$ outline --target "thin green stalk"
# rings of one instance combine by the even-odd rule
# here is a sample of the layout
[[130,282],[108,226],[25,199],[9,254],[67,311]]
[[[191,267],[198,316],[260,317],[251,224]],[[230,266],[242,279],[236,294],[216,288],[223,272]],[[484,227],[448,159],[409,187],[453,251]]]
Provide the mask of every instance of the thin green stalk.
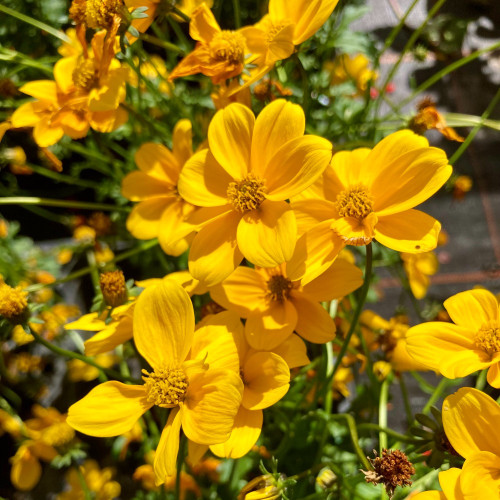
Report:
[[233,3],[234,17],[235,29],[239,29],[241,26],[241,16],[240,9],[239,0],[233,0],[232,3]]
[[424,407],[422,411],[422,413],[427,414],[429,413],[431,406],[433,406],[435,402],[439,401],[438,400],[446,389],[448,385],[448,379],[444,378],[442,378],[438,385],[435,389],[433,393],[428,401]]
[[366,247],[366,264],[364,282],[363,286],[361,290],[358,304],[351,321],[350,327],[339,352],[329,380],[333,380],[335,374],[342,362],[343,357],[346,352],[352,336],[358,323],[368,292],[370,284],[372,271],[372,262],[373,256],[372,247],[372,243],[369,243]]
[[0,12],[4,12],[4,13],[20,20],[50,34],[55,37],[65,42],[70,42],[69,37],[63,32],[52,27],[51,26],[16,11],[0,4]]
[[13,63],[20,64],[23,66],[32,67],[41,71],[42,71],[48,75],[52,76],[53,72],[53,68],[31,58],[14,50],[0,47],[0,61],[12,62]]
[[486,384],[487,378],[487,374],[488,370],[486,369],[480,372],[478,376],[476,381],[475,388],[478,390],[483,391]]
[[401,373],[398,378],[400,388],[407,418],[407,422],[410,426],[413,422],[414,418],[409,399],[408,391],[406,383],[404,377],[404,373]]
[[100,283],[99,272],[95,255],[94,251],[92,249],[88,249],[86,252],[88,267],[90,267],[90,273],[94,289],[95,290],[100,290]]
[[467,56],[462,58],[459,60],[452,63],[436,73],[422,83],[406,98],[397,105],[396,107],[397,111],[413,100],[416,96],[424,91],[435,83],[442,80],[444,76],[450,73],[464,65],[478,58],[482,55],[500,48],[500,42],[497,42],[483,49],[473,52]]
[[189,16],[176,7],[172,5],[171,7],[170,5],[171,12],[175,14],[184,20],[184,21],[189,23],[191,19]]
[[382,383],[380,392],[379,403],[378,419],[381,430],[379,430],[379,453],[382,454],[382,449],[387,449],[388,445],[387,433],[383,429],[387,428],[387,408],[388,400],[389,388],[391,381],[391,377],[387,377]]
[[124,211],[129,212],[131,208],[122,206],[99,203],[87,202],[71,201],[34,197],[4,197],[0,199],[0,205],[10,205],[14,204],[21,205],[37,205],[58,207],[73,208],[92,210]]
[[331,415],[328,417],[333,420],[344,419],[346,420],[348,427],[352,444],[355,452],[363,466],[367,470],[371,470],[372,468],[359,444],[359,439],[355,421],[352,415],[345,413],[341,414]]
[[140,383],[140,381],[130,377],[125,377],[114,370],[102,367],[89,357],[72,351],[67,350],[49,342],[33,330],[30,327],[29,330],[37,342],[41,344],[56,354],[62,356],[80,360],[96,368],[101,372],[110,377],[120,380],[136,383]]
[[377,424],[373,423],[364,423],[357,426],[357,429],[360,433],[364,431],[374,431],[379,432],[383,431],[386,434],[400,441],[408,443],[420,443],[422,440],[405,435],[386,427],[382,427]]
[[[25,291],[34,292],[42,288],[49,286],[54,286],[71,281],[87,274],[91,272],[93,268],[92,269],[91,265],[74,272],[63,278],[61,278],[51,283],[45,284],[37,284],[26,287]],[[153,239],[145,242],[140,245],[120,254],[107,263],[109,264],[118,262],[156,246],[158,243],[158,239]]]
[[75,469],[76,469],[80,484],[84,493],[84,499],[87,500],[92,500],[93,496],[90,490],[80,467],[81,466],[75,465]]
[[161,39],[155,36],[150,35],[142,33],[139,38],[144,41],[165,49],[169,51],[176,52],[184,56],[184,50],[174,44]]
[[177,458],[176,479],[174,495],[175,500],[181,500],[181,473],[186,453],[187,444],[187,440],[186,436],[182,433],[180,440],[179,448]]
[[59,173],[47,168],[29,163],[26,165],[36,173],[41,175],[52,179],[56,181],[85,188],[99,189],[101,185],[99,183],[79,178],[69,175]]
[[487,120],[490,115],[494,109],[497,105],[500,99],[500,88],[493,98],[484,112],[481,116],[480,121],[470,132],[467,136],[465,140],[455,152],[450,159],[449,162],[453,166],[465,151],[476,135],[479,131],[484,125],[484,121]]
[[393,78],[402,62],[405,55],[413,46],[420,36],[423,30],[429,21],[438,11],[447,0],[438,0],[430,10],[427,16],[423,22],[412,34],[402,50],[399,58],[396,63],[392,67],[380,88],[380,93],[374,105],[374,116],[376,116],[382,100],[385,95],[387,85]]

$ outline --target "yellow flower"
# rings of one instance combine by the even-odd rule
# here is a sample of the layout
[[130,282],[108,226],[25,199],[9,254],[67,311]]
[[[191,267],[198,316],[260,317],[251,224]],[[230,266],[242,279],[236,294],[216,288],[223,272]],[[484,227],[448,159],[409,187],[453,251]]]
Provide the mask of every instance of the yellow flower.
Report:
[[28,318],[28,293],[22,290],[20,286],[13,288],[2,281],[0,284],[0,317],[3,317],[10,322],[14,324],[21,324]]
[[405,253],[400,254],[406,274],[407,275],[411,290],[416,299],[420,299],[424,298],[430,283],[429,277],[437,273],[439,266],[438,260],[435,254],[431,251],[417,254]]
[[282,497],[281,490],[275,478],[270,473],[253,479],[243,488],[237,498],[237,500],[277,500]]
[[241,30],[249,50],[252,54],[251,62],[257,66],[257,71],[245,82],[246,86],[259,79],[272,69],[276,62],[287,58],[294,53],[295,47],[311,37],[326,21],[333,11],[339,0],[269,0],[269,13],[253,26],[246,27]]
[[[87,382],[96,379],[100,373],[99,369],[82,361],[77,359],[74,359],[67,362],[68,379],[72,382],[85,381]],[[98,365],[104,368],[111,368],[114,364],[118,362],[119,358],[113,354],[98,354],[94,360]]]
[[238,373],[243,382],[244,387],[241,405],[236,416],[230,438],[223,443],[210,446],[211,451],[217,456],[231,458],[239,458],[249,452],[260,436],[263,420],[263,414],[262,410],[271,406],[281,399],[289,389],[290,373],[287,363],[280,355],[273,352],[253,350],[245,339],[244,328],[238,316],[233,313],[226,311],[210,317],[197,332],[199,336],[212,336],[214,329],[213,325],[226,324],[236,343],[239,360]]
[[128,72],[114,56],[116,49],[114,36],[105,40],[106,30],[95,34],[92,40],[92,51],[85,46],[82,54],[62,58],[54,66],[54,80],[42,80],[30,82],[21,87],[20,91],[37,99],[22,105],[12,114],[12,126],[17,127],[33,127],[34,138],[39,146],[46,147],[55,144],[66,134],[73,139],[85,137],[90,127],[99,132],[111,132],[127,121],[128,115],[126,111],[118,106],[125,98],[125,86]]
[[406,129],[389,135],[372,149],[362,148],[351,151],[342,151],[335,154],[324,176],[314,187],[291,202],[297,215],[301,232],[309,231],[298,240],[297,246],[307,259],[307,267],[314,267],[317,275],[330,265],[344,245],[366,245],[376,238],[378,242],[390,248],[401,252],[418,253],[435,249],[441,225],[438,221],[426,214],[413,208],[428,199],[447,181],[452,171],[445,154],[441,149],[430,147],[427,140]]
[[[176,2],[175,6],[181,11],[185,14],[190,17],[192,16],[194,11],[204,2],[208,8],[213,8],[213,0],[181,0]],[[177,15],[173,14],[173,17],[178,21],[183,23],[184,19]]]
[[61,248],[57,253],[56,257],[57,261],[60,265],[64,265],[70,262],[73,256],[73,252],[71,249],[67,248]]
[[5,219],[1,218],[0,219],[0,238],[6,238],[8,234],[9,229],[9,225],[7,221]]
[[219,84],[225,80],[238,75],[243,71],[246,51],[245,39],[239,31],[221,30],[213,14],[207,5],[203,2],[192,14],[189,30],[190,35],[197,43],[195,49],[184,58],[171,72],[169,79],[171,81],[179,77],[201,73],[212,78],[213,84]]
[[214,105],[217,110],[222,109],[232,103],[235,102],[241,103],[251,109],[251,93],[248,87],[241,89],[237,80],[233,79],[229,84],[223,82],[211,95]]
[[195,210],[194,205],[186,201],[183,196],[178,194],[177,187],[180,171],[192,155],[192,127],[189,120],[183,119],[176,124],[173,133],[173,146],[172,151],[161,145],[153,143],[145,143],[140,147],[135,156],[135,160],[139,170],[128,174],[122,181],[122,195],[131,200],[139,202],[132,210],[127,220],[127,228],[136,238],[143,239],[159,238],[160,245],[167,254],[177,256],[186,251],[192,238],[192,226],[185,224],[185,218]]
[[246,339],[253,348],[263,350],[273,350],[295,331],[306,340],[316,343],[325,343],[334,339],[336,328],[333,320],[319,302],[338,299],[350,293],[363,284],[362,270],[344,260],[338,260],[323,274],[305,285],[290,276],[296,268],[300,268],[300,264],[293,259],[286,264],[271,269],[239,267],[226,280],[210,289],[211,296],[217,303],[246,319],[245,328]]
[[[135,56],[133,60],[135,67],[138,68],[140,74],[143,79],[149,80],[154,83],[158,90],[166,95],[170,95],[171,91],[168,82],[167,84],[168,72],[164,61],[160,56],[153,54],[154,55],[149,55],[147,60],[139,64],[139,59]],[[130,72],[129,82],[132,86],[137,87],[143,92],[147,90],[147,86],[146,85],[135,71]]]
[[436,322],[425,323],[412,327],[407,333],[407,350],[412,357],[448,378],[452,379],[464,377],[476,371],[488,369],[487,379],[489,384],[496,388],[500,388],[500,321],[499,304],[495,296],[489,291],[482,289],[476,289],[459,293],[451,297],[444,302],[444,306],[454,323]]
[[365,55],[359,54],[352,56],[348,54],[341,54],[335,58],[334,62],[329,62],[325,64],[325,69],[331,74],[331,85],[337,85],[349,81],[353,81],[358,89],[358,95],[363,95],[367,88],[367,84],[370,80],[375,81],[378,76],[377,72],[370,69],[370,61]]
[[57,495],[57,500],[84,500],[87,496],[82,484],[82,478],[91,494],[95,500],[112,500],[119,497],[121,492],[121,487],[119,483],[112,480],[114,473],[114,469],[108,467],[101,469],[96,461],[88,459],[79,467],[80,475],[75,468],[71,468],[66,475],[66,480],[70,489]]
[[459,498],[468,499],[497,498],[500,487],[500,433],[497,423],[500,418],[500,407],[491,397],[478,390],[471,388],[461,388],[454,394],[445,399],[442,412],[444,429],[447,437],[453,447],[465,460],[462,470],[445,478],[440,477],[440,483],[445,493],[453,491],[452,486],[458,486],[458,490],[461,495],[445,497],[452,499]]
[[345,399],[350,395],[350,391],[347,385],[354,380],[354,375],[351,368],[341,365],[338,369],[334,376],[332,383],[332,387],[333,397],[336,400],[340,399],[342,395]]
[[[411,500],[466,500],[461,491],[460,490],[460,478],[462,470],[457,468],[451,468],[447,470],[439,472],[439,481],[442,491],[434,490],[411,495]],[[467,498],[477,498],[473,496]]]
[[209,149],[196,153],[185,165],[180,174],[178,188],[182,197],[193,204],[204,207],[194,214],[191,222],[201,227],[193,241],[189,256],[189,268],[192,275],[209,286],[216,284],[231,274],[244,257],[259,267],[273,267],[290,259],[294,250],[296,238],[296,225],[295,216],[286,200],[310,186],[321,174],[328,164],[332,149],[331,143],[319,137],[310,135],[303,136],[305,125],[304,113],[300,106],[277,99],[265,108],[255,121],[253,113],[245,106],[234,102],[215,114],[208,131]]
[[[175,473],[181,426],[189,440],[201,445],[208,445],[225,441],[229,435],[241,400],[243,385],[235,370],[219,367],[237,362],[237,353],[232,350],[229,334],[225,337],[197,339],[203,346],[194,344],[194,314],[189,295],[173,281],[165,280],[160,284],[144,290],[137,300],[134,315],[134,339],[137,349],[153,368],[151,372],[143,371],[144,385],[126,385],[115,381],[103,383],[95,388],[85,397],[70,407],[68,414],[68,423],[78,431],[94,436],[103,437],[120,435],[130,430],[143,413],[153,406],[171,409],[156,452],[154,467],[158,485],[164,483],[167,478]],[[211,342],[215,343],[214,349],[209,349]]]

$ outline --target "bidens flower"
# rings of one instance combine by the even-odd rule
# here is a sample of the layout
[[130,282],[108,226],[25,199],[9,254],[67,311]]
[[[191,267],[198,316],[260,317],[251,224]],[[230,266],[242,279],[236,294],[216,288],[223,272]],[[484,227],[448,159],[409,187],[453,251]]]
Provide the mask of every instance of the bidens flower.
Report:
[[370,69],[370,61],[364,54],[357,54],[352,56],[348,54],[341,54],[332,62],[325,63],[325,69],[330,73],[331,85],[338,85],[345,82],[352,81],[356,86],[359,95],[363,95],[366,91],[368,82],[376,80],[378,76],[377,72]]
[[303,230],[310,229],[297,244],[300,249],[303,245],[308,265],[316,267],[318,275],[333,262],[343,245],[368,245],[373,239],[390,248],[401,252],[418,253],[433,250],[436,246],[441,224],[432,217],[413,208],[426,200],[436,192],[451,175],[452,169],[443,150],[431,147],[426,139],[406,129],[387,136],[371,150],[364,148],[336,153],[324,176],[314,188],[292,201],[292,206],[302,221]]
[[276,100],[265,108],[255,121],[253,113],[243,105],[234,103],[217,112],[210,125],[208,132],[209,149],[195,154],[185,165],[179,177],[178,189],[181,196],[190,203],[203,207],[191,217],[191,222],[200,228],[193,241],[189,256],[189,268],[192,275],[209,286],[216,284],[231,274],[244,257],[259,267],[273,267],[290,259],[294,250],[297,232],[294,214],[286,200],[310,186],[322,173],[331,158],[332,146],[330,142],[317,136],[303,136],[305,125],[304,113],[299,106],[282,100]]
[[407,350],[413,358],[450,379],[464,377],[476,371],[488,369],[487,379],[489,384],[500,389],[500,319],[499,304],[496,298],[491,292],[481,289],[477,289],[459,293],[451,297],[444,302],[444,307],[455,324],[444,322],[429,322],[412,327],[407,333]]
[[[70,407],[68,414],[68,423],[77,430],[92,436],[105,437],[123,434],[130,430],[143,413],[154,405],[170,409],[167,423],[162,433],[155,457],[154,466],[157,484],[162,484],[167,478],[175,474],[180,432],[181,427],[188,438],[197,444],[208,445],[224,442],[230,434],[236,414],[240,405],[243,385],[235,370],[219,368],[216,362],[217,356],[231,357],[231,353],[221,347],[213,350],[196,348],[193,344],[194,336],[194,314],[189,295],[176,282],[165,280],[159,284],[145,290],[138,298],[134,314],[134,339],[138,350],[151,366],[153,371],[143,370],[144,385],[126,385],[117,381],[106,382],[96,387],[85,397]],[[213,369],[208,363],[208,352],[210,352],[210,362],[216,365]],[[192,348],[197,355],[188,356]],[[234,356],[237,363],[236,351]]]
[[162,145],[153,143],[144,143],[135,154],[135,162],[140,170],[128,174],[122,181],[122,194],[128,199],[139,202],[132,210],[127,220],[127,228],[137,239],[148,239],[158,237],[162,249],[169,255],[177,256],[186,251],[193,236],[192,227],[185,224],[185,218],[196,209],[192,204],[185,201],[178,193],[177,186],[181,170],[186,161],[192,156],[192,127],[189,120],[184,119],[177,122],[173,132],[173,147],[171,151]]

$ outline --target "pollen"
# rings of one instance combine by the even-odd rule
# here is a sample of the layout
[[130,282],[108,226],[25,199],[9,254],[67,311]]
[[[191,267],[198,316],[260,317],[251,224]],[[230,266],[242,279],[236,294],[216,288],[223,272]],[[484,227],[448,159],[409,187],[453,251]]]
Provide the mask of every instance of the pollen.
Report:
[[188,378],[182,369],[156,369],[150,373],[145,370],[142,371],[146,389],[148,402],[166,408],[176,406],[183,402],[187,390],[189,385]]
[[495,353],[500,352],[500,323],[497,321],[490,321],[485,324],[484,323],[476,334],[474,338],[474,343],[477,348],[486,352],[489,356],[493,356]]
[[24,291],[19,287],[13,288],[4,283],[0,283],[0,316],[2,316],[14,324],[21,324],[24,320],[28,305],[27,299],[28,293]]
[[97,82],[97,74],[94,63],[92,59],[85,59],[81,58],[79,61],[72,74],[72,79],[75,86],[81,89],[88,91],[94,87]]
[[116,307],[125,303],[128,299],[128,295],[124,276],[122,271],[117,270],[102,273],[99,278],[100,286],[105,303],[112,307]]
[[245,48],[245,40],[242,34],[232,31],[224,30],[214,35],[209,45],[210,56],[215,60],[220,61],[224,61],[230,64],[242,64],[244,60]]
[[267,282],[268,292],[267,296],[273,301],[283,302],[285,300],[289,298],[290,293],[293,288],[293,284],[291,280],[282,275],[273,275]]
[[243,213],[257,209],[265,199],[266,187],[265,189],[264,181],[260,179],[252,173],[250,173],[242,180],[238,182],[231,182],[228,187],[227,192],[227,197],[229,201],[233,206],[236,211]]
[[77,25],[83,24],[92,29],[109,29],[111,26],[115,15],[119,14],[123,7],[123,0],[73,0],[72,4],[69,10],[70,18],[74,20]]
[[337,197],[336,202],[336,207],[341,217],[352,217],[359,220],[363,219],[373,211],[373,199],[367,188],[361,184],[341,192]]

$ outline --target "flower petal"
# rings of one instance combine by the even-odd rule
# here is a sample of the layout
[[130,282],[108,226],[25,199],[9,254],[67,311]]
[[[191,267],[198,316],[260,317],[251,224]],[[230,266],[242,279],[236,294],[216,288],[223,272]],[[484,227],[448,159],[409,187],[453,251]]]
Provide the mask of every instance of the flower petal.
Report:
[[189,33],[192,39],[199,41],[208,42],[212,39],[214,35],[221,31],[221,30],[212,12],[206,3],[202,3],[197,9],[193,11],[189,28]]
[[471,330],[471,332],[477,332],[484,324],[498,319],[498,302],[495,296],[487,290],[478,289],[461,292],[445,300],[444,306],[453,321],[458,325]]
[[477,499],[498,498],[500,489],[500,455],[487,451],[483,451],[473,455],[472,457],[467,459],[464,464],[460,476],[460,489],[464,499]]
[[453,467],[445,471],[441,471],[439,474],[439,483],[443,491],[444,495],[444,500],[449,499],[461,500],[465,500],[460,489],[460,479],[462,471],[461,469]]
[[126,175],[122,181],[121,190],[124,197],[132,201],[141,201],[145,199],[156,197],[165,197],[169,195],[173,195],[172,189],[172,185],[164,180],[160,180],[141,171],[135,171]]
[[140,295],[135,306],[133,326],[135,343],[140,353],[153,368],[177,368],[186,358],[193,340],[195,320],[192,303],[186,291],[175,281],[166,279],[161,281],[158,285],[147,288]]
[[27,446],[21,445],[18,451],[12,459],[12,466],[10,476],[11,481],[15,488],[21,491],[30,491],[36,486],[40,479],[42,471],[42,468],[38,458],[32,455]]
[[240,406],[234,422],[234,425],[228,440],[224,443],[210,446],[210,449],[216,456],[235,459],[240,458],[248,453],[256,443],[261,433],[263,421],[263,414],[262,410],[258,410],[252,411]]
[[294,290],[291,295],[291,299],[297,311],[298,319],[295,330],[300,336],[309,341],[315,343],[325,343],[331,341],[335,336],[336,329],[334,321],[323,307],[318,303],[311,300],[304,294]]
[[268,305],[266,300],[267,288],[266,282],[262,274],[251,268],[240,266],[227,278],[220,284],[215,286],[210,289],[210,294],[213,300],[226,309],[234,311],[239,314],[242,318],[247,318],[249,314],[257,310],[263,311]]
[[192,243],[189,255],[189,270],[194,278],[202,282],[207,286],[212,286],[220,282],[229,276],[236,268],[243,258],[243,255],[238,247],[236,239],[236,233],[238,224],[241,218],[241,214],[231,211],[212,221],[205,225],[195,237]]
[[[363,284],[363,273],[361,269],[341,258],[339,258],[323,273],[318,277],[309,282],[303,286],[303,293],[311,300],[321,302],[339,299],[349,294],[358,288]],[[307,270],[304,279],[307,281]]]
[[421,211],[412,209],[403,212],[379,218],[374,230],[377,241],[382,244],[396,251],[412,253],[426,252],[434,249],[437,245],[437,239],[441,228],[441,224],[437,220]]
[[252,171],[261,178],[266,178],[266,170],[270,161],[279,148],[292,139],[303,136],[305,128],[305,116],[301,107],[283,99],[277,99],[265,107],[258,116],[256,120],[252,139],[251,158]]
[[294,211],[296,217],[299,236],[303,234],[321,222],[327,220],[335,219],[338,215],[338,213],[333,202],[320,199],[310,199],[301,199],[298,201],[292,201],[291,206]]
[[287,337],[291,335],[297,322],[297,311],[290,301],[286,300],[282,303],[278,302],[272,302],[267,311],[260,313],[254,313],[248,316],[245,326],[245,335],[248,343],[253,348],[257,350],[272,350],[286,340]]
[[25,84],[19,88],[19,91],[30,96],[40,100],[47,101],[54,103],[58,103],[58,91],[56,82],[52,80],[38,80],[36,81],[32,81]]
[[180,434],[182,418],[182,414],[179,408],[173,408],[169,414],[167,422],[162,432],[160,440],[156,451],[154,460],[155,484],[157,486],[164,483],[169,477],[175,476],[177,458],[179,447]]
[[312,185],[326,169],[332,157],[332,144],[327,140],[317,136],[307,135],[292,139],[284,144],[274,155],[263,173],[268,191],[267,199],[276,201],[289,199]]
[[68,411],[67,423],[76,430],[88,435],[98,437],[107,437],[116,436],[128,432],[142,415],[153,405],[147,401],[144,386],[128,385],[114,381],[110,381],[101,384],[94,388],[82,399],[71,406]]
[[189,242],[194,236],[193,227],[185,221],[186,217],[195,210],[192,205],[180,199],[176,199],[164,209],[161,217],[158,236],[160,245],[166,254],[174,256],[178,256],[185,252],[189,246]]
[[245,258],[257,266],[267,268],[276,266],[290,259],[294,251],[297,234],[295,216],[289,204],[283,201],[275,202],[265,200],[257,210],[253,210],[243,215],[238,225],[237,232],[238,245]]
[[310,360],[307,355],[307,348],[303,340],[297,334],[292,334],[283,342],[277,347],[273,348],[273,352],[277,354],[284,359],[290,369],[298,367],[304,366],[310,363]]
[[365,161],[371,150],[367,148],[359,148],[352,151],[342,151],[334,153],[330,166],[325,170],[324,189],[326,199],[335,204],[338,194],[346,189],[360,184],[365,182],[366,174],[362,173],[365,167]]
[[238,103],[232,103],[217,112],[211,121],[208,132],[208,139],[211,152],[216,159],[229,175],[235,179],[241,180],[247,175],[250,164],[250,155],[255,118],[253,112],[247,107]]
[[160,223],[161,217],[165,209],[174,201],[174,197],[154,197],[156,198],[147,199],[134,206],[127,219],[126,226],[132,235],[139,239],[147,240],[158,236],[160,229]]
[[167,183],[173,186],[177,185],[180,169],[180,165],[172,152],[162,145],[150,142],[142,144],[135,154],[135,161],[139,169],[146,174],[156,179]]
[[62,127],[58,125],[51,125],[48,120],[40,120],[35,126],[33,132],[33,136],[38,146],[43,147],[47,147],[53,145],[59,141],[64,135],[64,131]]
[[287,363],[278,355],[272,352],[258,352],[248,356],[242,369],[245,388],[243,394],[242,405],[249,410],[256,410],[268,408],[281,399],[289,389],[290,373]]
[[173,154],[180,166],[184,165],[187,160],[193,155],[192,144],[192,127],[191,122],[187,119],[181,119],[176,124],[174,128],[172,141],[173,145]]
[[106,353],[129,340],[133,338],[133,322],[132,315],[127,315],[119,321],[113,322],[89,339],[84,342],[86,356],[94,356],[97,354]]
[[227,189],[229,184],[233,179],[219,164],[212,155],[209,150],[202,150],[191,157],[185,164],[180,174],[179,178],[178,189],[181,196],[187,201],[195,205],[203,207],[215,207],[227,204]]
[[232,370],[218,369],[209,369],[190,378],[188,388],[182,409],[182,426],[187,437],[197,443],[210,445],[225,442],[229,437],[233,426],[234,420],[240,406],[243,389],[243,383],[239,375]]

